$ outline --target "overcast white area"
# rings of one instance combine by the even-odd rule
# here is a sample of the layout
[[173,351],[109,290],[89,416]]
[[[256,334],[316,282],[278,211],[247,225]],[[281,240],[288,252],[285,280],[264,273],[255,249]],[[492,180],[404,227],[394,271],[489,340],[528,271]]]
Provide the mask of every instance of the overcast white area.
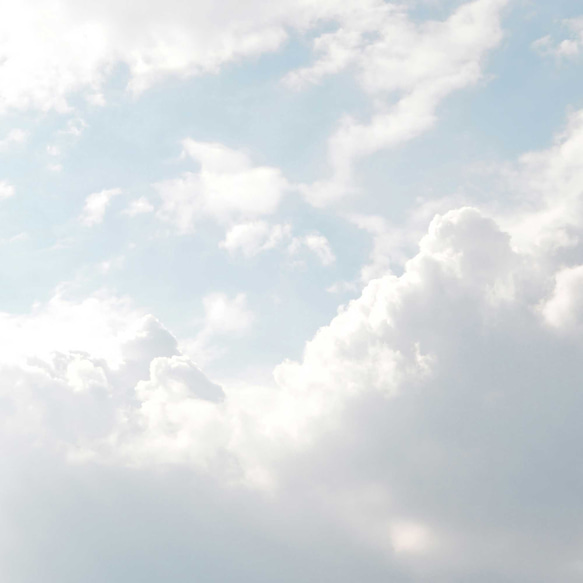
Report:
[[0,583],[311,583],[579,583],[583,578],[583,6],[574,0],[278,0],[149,0],[144,1],[0,0]]

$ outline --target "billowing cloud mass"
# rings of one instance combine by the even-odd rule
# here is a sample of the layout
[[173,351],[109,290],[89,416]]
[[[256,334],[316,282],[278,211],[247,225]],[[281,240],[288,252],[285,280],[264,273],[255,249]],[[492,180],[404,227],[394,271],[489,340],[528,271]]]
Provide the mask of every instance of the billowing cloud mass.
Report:
[[[527,33],[505,18],[506,0],[400,4],[377,1],[188,2],[92,3],[28,0],[0,6],[0,375],[0,577],[5,583],[153,582],[365,583],[578,583],[583,576],[582,430],[583,380],[583,104],[574,90],[577,43],[579,17],[557,11],[575,36],[557,44],[538,30],[550,21],[540,2],[527,16],[538,24]],[[530,112],[550,112],[549,99],[535,90],[559,77],[569,100],[557,105],[564,124],[545,135]],[[515,107],[516,80],[508,75],[528,57],[520,76],[533,84]],[[212,80],[186,92],[186,78],[214,74]],[[532,53],[560,55],[562,69]]]
[[[130,301],[103,294],[75,303],[58,295],[26,316],[2,315],[3,361],[4,439],[41,444],[74,463],[70,473],[89,467],[136,467],[140,473],[163,464],[192,469],[252,496],[252,511],[261,513],[299,488],[306,495],[296,500],[306,528],[339,529],[362,547],[362,562],[369,552],[392,573],[408,573],[405,580],[475,580],[485,571],[496,582],[513,573],[518,580],[545,581],[559,573],[566,582],[580,578],[578,547],[581,541],[578,456],[581,370],[578,364],[583,296],[581,266],[576,259],[556,261],[556,248],[563,245],[563,225],[555,221],[545,240],[555,239],[555,245],[517,247],[513,233],[478,208],[462,207],[436,216],[401,276],[387,275],[369,282],[359,298],[351,302],[306,345],[301,361],[286,361],[275,368],[272,386],[217,386],[178,350],[176,340],[157,320],[132,307]],[[565,204],[576,203],[558,158],[581,139],[578,126],[550,151],[526,155],[519,164],[538,158],[539,173],[555,167],[554,180],[561,183],[543,211],[554,217]],[[243,330],[252,323],[243,298],[214,295],[204,299],[207,335]],[[122,480],[117,470],[108,470],[101,480]],[[531,204],[540,204],[539,192],[532,192]],[[271,529],[275,526],[261,523],[250,528]],[[237,522],[242,509],[235,500]],[[318,518],[307,517],[318,506]],[[186,494],[197,506],[195,493]]]

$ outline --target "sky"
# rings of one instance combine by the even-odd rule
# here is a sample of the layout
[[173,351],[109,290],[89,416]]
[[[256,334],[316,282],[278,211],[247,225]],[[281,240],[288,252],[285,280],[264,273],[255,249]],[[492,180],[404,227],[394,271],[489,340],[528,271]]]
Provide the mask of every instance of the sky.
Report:
[[577,583],[583,579],[583,368],[583,7],[574,0],[279,0],[275,4],[256,0],[101,0],[0,0],[0,577],[3,583],[223,583]]

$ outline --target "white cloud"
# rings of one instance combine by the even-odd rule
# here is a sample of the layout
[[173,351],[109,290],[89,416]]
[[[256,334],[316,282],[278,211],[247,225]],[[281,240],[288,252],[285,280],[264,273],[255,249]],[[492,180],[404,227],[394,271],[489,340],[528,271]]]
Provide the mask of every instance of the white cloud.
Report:
[[121,364],[123,358],[119,345],[132,337],[134,328],[144,315],[140,310],[133,310],[128,299],[120,299],[104,293],[97,294],[77,303],[65,298],[66,289],[62,288],[48,303],[35,305],[30,315],[22,316],[5,313],[0,314],[2,325],[2,342],[7,344],[0,360],[7,363],[17,362],[28,356],[47,358],[54,352],[65,353],[75,351],[91,354],[94,359],[105,359],[113,369]]
[[[37,449],[53,443],[75,463],[68,472],[90,471],[97,476],[120,464],[146,475],[174,475],[161,468],[180,465],[179,480],[195,471],[197,484],[210,480],[220,500],[226,502],[241,483],[270,492],[268,497],[256,494],[257,511],[271,521],[293,499],[293,513],[302,512],[304,531],[324,523],[369,557],[383,557],[382,581],[393,568],[418,581],[428,572],[434,581],[473,580],[485,571],[501,581],[509,573],[539,583],[567,570],[576,547],[570,541],[581,538],[577,453],[564,445],[578,442],[581,373],[575,355],[580,341],[576,336],[559,337],[554,330],[579,312],[580,267],[576,263],[566,270],[551,261],[540,270],[540,256],[512,249],[512,236],[481,211],[465,207],[436,216],[401,276],[387,275],[373,281],[307,344],[300,362],[285,361],[275,369],[272,386],[217,386],[177,349],[176,340],[155,320],[123,300],[103,294],[75,303],[61,296],[23,316],[1,315],[3,398],[10,403],[2,429],[7,438],[32,441]],[[246,332],[253,321],[243,295],[212,294],[204,300],[204,328],[217,339]],[[234,525],[224,512],[212,515]],[[547,283],[556,276],[556,289]],[[571,512],[561,512],[567,502]]]
[[[505,231],[511,233],[513,248],[523,253],[559,263],[569,255],[578,254],[581,248],[581,193],[583,189],[583,111],[575,111],[570,114],[565,130],[559,132],[550,148],[526,153],[514,164],[506,164],[496,169],[504,190],[505,204],[500,206],[496,200],[484,205]],[[390,271],[400,271],[407,260],[415,250],[419,239],[436,213],[443,213],[462,204],[469,204],[467,198],[455,195],[436,199],[419,199],[410,211],[404,224],[398,225],[379,215],[347,215],[348,220],[371,235],[374,240],[369,262],[361,269],[360,283],[365,283]]]
[[[315,42],[315,50],[323,55],[313,66],[290,73],[285,80],[295,87],[320,80],[323,76],[341,71],[349,66],[355,70],[363,88],[373,99],[376,109],[369,122],[363,122],[346,115],[329,141],[329,159],[332,170],[332,179],[304,186],[303,191],[308,200],[320,207],[350,192],[354,162],[383,148],[390,148],[409,140],[428,130],[435,122],[437,105],[453,92],[476,84],[482,77],[482,66],[486,56],[501,41],[500,15],[506,0],[478,0],[462,5],[447,20],[416,23],[412,21],[402,7],[386,4],[363,13],[356,18],[350,14],[337,31],[321,35]],[[389,99],[396,94],[396,100]]]
[[[576,453],[564,449],[564,443],[580,434],[578,417],[567,413],[579,404],[578,334],[581,306],[581,259],[574,255],[568,268],[546,246],[514,246],[514,231],[505,232],[497,221],[474,208],[465,207],[436,216],[401,276],[388,275],[371,281],[357,300],[351,302],[307,344],[300,362],[285,361],[274,370],[274,387],[225,388],[226,400],[218,406],[206,405],[184,414],[183,420],[169,432],[160,425],[138,437],[143,457],[157,447],[154,459],[165,459],[158,445],[168,440],[169,459],[193,463],[220,474],[239,466],[246,482],[270,489],[275,500],[288,489],[307,489],[359,543],[378,549],[417,580],[427,572],[437,581],[472,580],[487,570],[500,580],[508,573],[542,583],[558,572],[569,572],[576,545],[553,543],[558,537],[583,539],[577,516],[560,512],[566,496],[578,515],[578,479],[573,460]],[[550,163],[538,166],[543,176],[553,167],[554,200],[558,208],[575,195],[572,166],[567,164],[561,181],[556,159],[559,154],[564,165],[566,150],[577,160],[569,132],[543,157]],[[568,479],[551,485],[546,480],[553,467]],[[532,204],[540,204],[540,190],[531,189]],[[203,441],[221,453],[218,457],[200,446]],[[559,339],[556,329],[576,332]],[[543,186],[535,174],[532,184]]]
[[326,237],[318,232],[314,232],[303,236],[294,236],[291,225],[287,224],[283,225],[279,224],[271,225],[262,219],[234,225],[226,234],[226,238],[218,245],[233,255],[239,253],[248,258],[252,257],[262,252],[287,244],[287,255],[294,257],[300,254],[304,249],[314,253],[322,265],[328,266],[335,262],[336,258]]
[[123,212],[129,216],[132,217],[143,214],[151,213],[155,210],[153,204],[145,197],[141,197],[131,201],[127,208]]
[[[360,269],[359,286],[393,271],[400,271],[411,256],[417,250],[419,240],[427,230],[429,224],[436,214],[442,214],[453,208],[460,207],[468,202],[455,195],[438,199],[434,198],[426,200],[419,198],[409,212],[403,224],[396,224],[381,215],[348,214],[346,218],[357,227],[370,234],[373,243],[368,262]],[[344,283],[350,286],[356,284]]]
[[577,249],[580,244],[580,229],[583,224],[580,219],[582,207],[581,193],[583,189],[583,165],[580,160],[583,153],[583,109],[571,114],[566,129],[557,136],[552,147],[546,150],[530,152],[521,156],[519,163],[515,169],[509,172],[508,177],[513,192],[508,205],[499,215],[499,219],[506,229],[513,233],[513,244],[521,249],[539,250],[539,252],[561,254],[567,249]]
[[216,292],[203,297],[204,318],[200,321],[200,329],[195,338],[188,340],[182,340],[181,349],[197,363],[204,365],[226,354],[225,343],[235,338],[239,338],[245,335],[251,328],[255,318],[254,314],[248,307],[246,294],[240,293],[232,297],[222,292]]
[[583,324],[583,265],[567,268],[560,271],[556,274],[556,284],[552,294],[541,306],[542,313],[546,321],[552,326],[562,330],[580,332]]
[[0,199],[5,199],[14,196],[15,192],[15,187],[6,181],[0,181]]
[[226,294],[220,293],[214,293],[203,298],[203,303],[205,314],[205,329],[211,335],[222,334],[241,333],[248,329],[253,320],[253,315],[247,307],[247,302],[245,294],[237,294],[234,298],[230,299]]
[[83,119],[78,117],[74,117],[69,119],[65,127],[65,129],[59,130],[58,134],[67,136],[71,136],[76,138],[79,137],[88,126],[87,122]]
[[326,237],[318,233],[314,233],[305,236],[303,241],[306,247],[316,254],[318,258],[323,265],[330,265],[336,261],[336,258]]
[[316,255],[323,266],[328,266],[334,263],[336,259],[329,242],[325,236],[316,232],[300,237],[294,237],[288,247],[288,253],[291,255],[296,255],[303,249],[307,249]]
[[265,221],[259,220],[234,225],[229,229],[224,240],[220,243],[220,247],[225,249],[232,254],[241,253],[246,257],[252,257],[264,251],[272,249],[291,237],[291,226],[278,224],[274,225],[270,225]]
[[532,43],[532,48],[540,54],[544,56],[551,56],[560,59],[576,58],[583,50],[583,17],[575,18],[563,20],[563,25],[570,30],[571,34],[570,38],[565,39],[558,43],[554,43],[551,35],[546,35],[538,39]]
[[209,217],[221,223],[243,220],[273,214],[276,210],[285,192],[289,187],[279,169],[263,166],[254,166],[247,154],[227,148],[221,144],[198,142],[187,138],[183,143],[185,153],[201,165],[198,173],[186,172],[179,178],[158,183],[155,186],[162,200],[162,204],[158,212],[159,217],[173,224],[179,232],[186,233],[193,230],[197,222]]
[[286,27],[305,29],[321,21],[335,18],[347,12],[360,11],[379,3],[370,1],[365,3],[330,1],[322,3],[311,0],[299,2],[284,1],[272,6],[255,0],[243,3],[226,0],[215,2],[204,0],[193,4],[174,0],[169,3],[158,0],[149,0],[147,4],[134,0],[121,4],[110,1],[80,4],[71,0],[50,0],[41,4],[34,0],[24,0],[16,4],[4,0],[2,4],[3,17],[0,26],[0,63],[0,111],[34,108],[64,112],[70,109],[68,97],[81,92],[92,105],[101,106],[105,103],[104,89],[105,81],[118,64],[125,65],[129,70],[128,89],[137,94],[170,75],[182,78],[193,75],[218,71],[223,64],[275,50],[287,39]]
[[105,216],[106,211],[114,197],[120,195],[123,191],[119,188],[113,188],[90,194],[86,199],[82,213],[79,219],[83,225],[90,227],[101,223]]
[[10,149],[13,145],[22,144],[26,142],[28,138],[28,132],[19,128],[15,128],[10,130],[6,136],[6,137],[0,140],[0,152],[6,151]]
[[53,145],[48,145],[46,149],[48,154],[51,156],[55,156],[56,157],[61,155],[61,151],[58,145],[52,144]]
[[[405,232],[390,233],[394,226],[376,215],[351,218],[376,238],[370,269],[361,275],[366,288],[313,336],[298,359],[283,361],[264,385],[236,379],[219,387],[195,365],[230,349],[233,337],[243,343],[262,313],[252,313],[246,294],[211,294],[203,299],[199,336],[183,349],[161,322],[128,300],[103,292],[78,300],[69,299],[65,288],[24,314],[0,313],[0,510],[0,570],[9,581],[158,580],[169,573],[177,583],[193,579],[258,582],[334,581],[339,583],[525,581],[536,583],[580,581],[583,535],[580,458],[582,396],[583,230],[583,112],[576,112],[550,149],[525,154],[508,174],[512,188],[503,206],[459,207],[447,200],[419,206]],[[211,218],[227,228],[224,249],[249,256],[291,242],[293,252],[314,252],[324,265],[335,261],[329,242],[321,233],[295,236],[287,226],[267,223],[286,187],[277,169],[254,166],[246,155],[219,145],[186,141],[185,150],[201,165],[200,171],[161,185],[161,215],[184,232]],[[92,225],[102,220],[113,191],[95,193],[81,220]],[[339,39],[327,70],[339,70],[354,41]],[[387,272],[396,255],[402,270],[398,275]]]

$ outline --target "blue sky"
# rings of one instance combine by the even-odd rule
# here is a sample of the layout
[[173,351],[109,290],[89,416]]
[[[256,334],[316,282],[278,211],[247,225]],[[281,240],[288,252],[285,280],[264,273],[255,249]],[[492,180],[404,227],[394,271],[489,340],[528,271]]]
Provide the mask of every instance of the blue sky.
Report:
[[0,1],[0,426],[5,484],[0,487],[0,572],[6,583],[196,581],[520,582],[579,581],[583,570],[579,396],[583,322],[583,10],[574,0],[383,1],[283,0],[272,6],[255,0],[87,2],[27,0],[17,4]]

